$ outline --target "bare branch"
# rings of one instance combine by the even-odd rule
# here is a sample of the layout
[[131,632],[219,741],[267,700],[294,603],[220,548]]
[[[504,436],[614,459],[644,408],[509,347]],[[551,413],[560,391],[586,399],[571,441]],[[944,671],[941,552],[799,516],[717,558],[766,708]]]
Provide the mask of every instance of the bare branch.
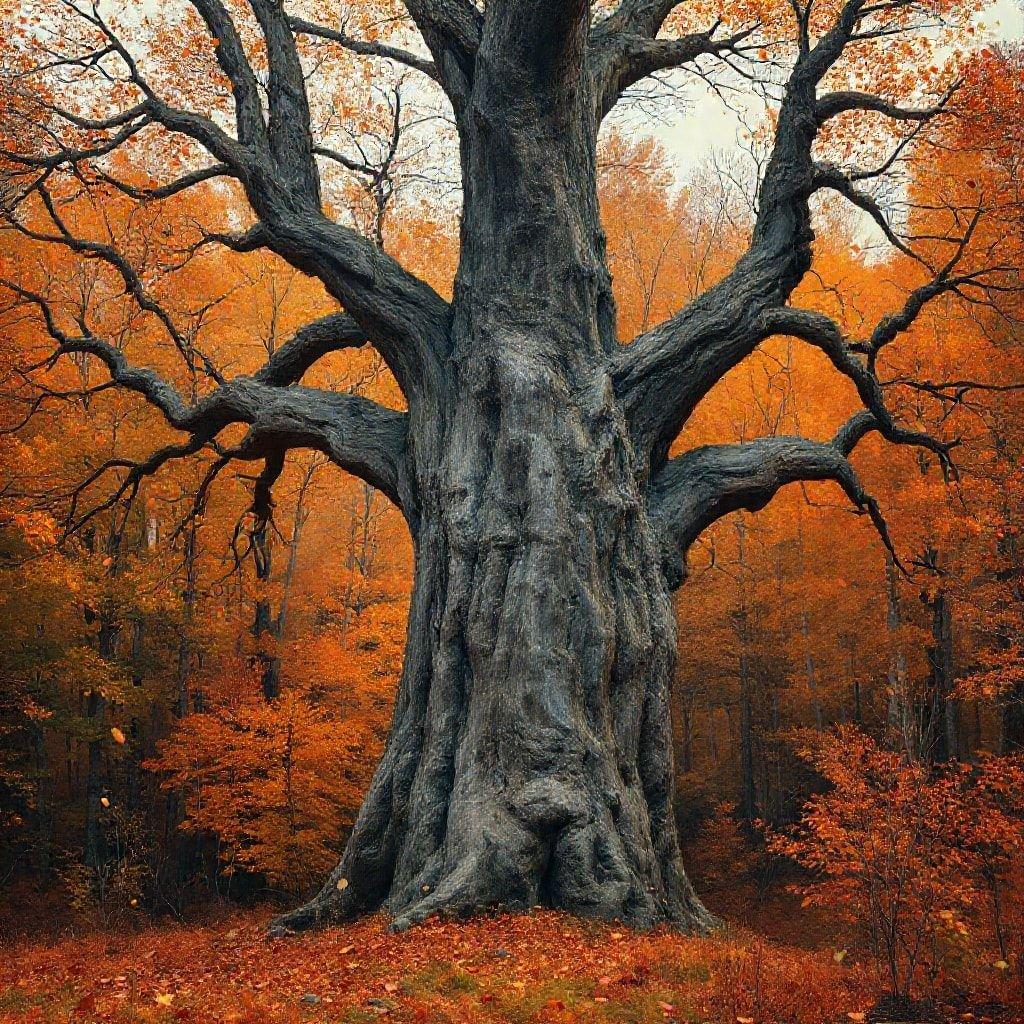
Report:
[[[258,94],[254,94],[255,73],[247,60],[238,31],[222,0],[194,0],[195,7],[218,42],[217,57],[234,86],[239,138],[233,138],[205,114],[175,108],[164,101],[144,78],[130,51],[95,8],[72,8],[94,29],[104,34],[108,54],[116,54],[127,69],[127,80],[143,93],[139,120],[130,122],[103,144],[101,154],[66,147],[47,159],[44,169],[78,164],[113,151],[147,123],[154,122],[203,146],[243,186],[258,225],[240,237],[215,233],[202,241],[218,241],[244,252],[266,247],[304,273],[315,276],[373,340],[410,402],[437,383],[449,342],[450,305],[430,287],[352,227],[332,221],[323,210],[319,194],[319,177],[310,134],[306,87],[291,25],[280,5],[269,0],[252,0],[251,4],[264,35],[270,67],[267,91],[269,122],[265,122]],[[444,34],[447,48],[478,34],[481,16],[468,0],[440,0],[420,5],[423,21]],[[128,264],[90,244],[73,246],[82,255],[109,259],[143,307],[149,308]],[[198,172],[157,191],[159,195],[172,194],[199,182],[207,172]],[[39,236],[37,240],[73,245],[67,237]],[[173,338],[173,324],[164,323]],[[46,203],[45,190],[36,188]]]
[[614,389],[624,403],[638,449],[648,454],[653,475],[668,457],[669,446],[698,403],[726,372],[748,356],[764,337],[764,315],[784,305],[811,265],[813,233],[809,200],[817,188],[832,187],[870,214],[900,251],[923,263],[891,228],[877,203],[837,170],[815,164],[811,151],[824,115],[866,101],[860,93],[834,94],[820,102],[816,88],[856,35],[865,7],[863,0],[846,0],[830,29],[812,43],[805,7],[793,5],[800,29],[799,53],[788,79],[778,117],[774,145],[759,188],[756,218],[749,246],[729,275],[664,323],[641,335],[613,357]]
[[727,514],[741,509],[755,512],[764,508],[782,487],[795,482],[832,480],[839,484],[859,512],[869,516],[887,549],[895,555],[888,529],[876,502],[864,489],[847,457],[859,441],[878,426],[871,413],[859,413],[844,425],[831,442],[812,441],[801,437],[766,437],[743,443],[699,447],[669,461],[652,483],[649,502],[652,519],[661,534],[664,570],[671,586],[679,586],[686,577],[686,553],[702,531]]
[[[870,363],[861,360],[836,323],[824,314],[790,308],[772,311],[764,316],[765,331],[770,334],[787,335],[798,338],[821,349],[829,358],[833,366],[852,381],[864,406],[873,416],[876,428],[889,442],[918,446],[935,453],[946,476],[956,476],[956,470],[951,457],[951,452],[957,442],[943,442],[926,433],[906,429],[897,424],[885,404],[883,391]],[[905,307],[905,312],[917,305],[916,292]]]
[[597,117],[599,121],[611,110],[631,86],[659,71],[681,67],[696,61],[703,56],[743,56],[745,43],[757,28],[753,26],[728,36],[714,38],[720,26],[717,22],[708,30],[673,39],[662,39],[609,30],[610,18],[596,27],[592,41],[591,68],[596,84]]
[[[342,394],[294,385],[308,366],[327,352],[363,342],[354,321],[339,313],[309,324],[287,343],[252,377],[240,376],[222,383],[218,388],[189,406],[176,388],[152,369],[133,366],[119,348],[95,336],[70,336],[61,329],[49,303],[42,295],[5,280],[4,286],[40,311],[42,324],[57,346],[49,365],[65,354],[86,353],[101,361],[118,387],[137,393],[161,413],[170,427],[190,435],[188,455],[210,444],[225,427],[239,422],[249,425],[248,442],[260,450],[306,448],[323,452],[338,466],[374,485],[399,506],[413,524],[416,514],[405,483],[406,414],[389,409],[359,395]],[[178,450],[169,448],[167,458],[145,460],[128,475],[129,488],[157,470]],[[125,494],[124,489],[100,510],[110,508]],[[133,464],[120,460],[108,468],[132,468]]]
[[896,121],[916,121],[921,122],[933,119],[945,110],[955,89],[950,89],[935,106],[924,108],[914,108],[902,107],[895,103],[873,94],[853,90],[828,93],[818,99],[816,107],[817,120],[820,125],[843,113],[857,110],[876,112]]
[[267,363],[255,376],[257,380],[270,385],[286,386],[300,381],[305,372],[327,353],[350,348],[361,347],[367,343],[368,337],[353,318],[343,313],[330,314],[303,327],[271,356]]
[[238,177],[233,169],[224,164],[215,164],[185,174],[178,178],[165,184],[148,188],[140,188],[116,178],[101,170],[92,170],[96,178],[126,195],[141,202],[158,201],[168,199],[196,186],[222,177],[231,178]]
[[355,39],[348,35],[343,28],[334,29],[292,16],[289,20],[292,29],[295,33],[334,42],[357,55],[390,60],[418,71],[437,82],[439,75],[438,69],[432,61],[421,58],[406,50],[386,44]]

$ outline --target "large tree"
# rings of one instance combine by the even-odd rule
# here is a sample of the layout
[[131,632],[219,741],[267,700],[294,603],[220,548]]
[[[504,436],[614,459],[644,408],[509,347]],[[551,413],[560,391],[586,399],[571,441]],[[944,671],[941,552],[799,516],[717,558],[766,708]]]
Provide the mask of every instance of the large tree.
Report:
[[[28,104],[42,126],[7,144],[9,226],[31,239],[107,265],[205,383],[190,396],[93,330],[84,316],[68,323],[44,293],[11,280],[16,300],[35,308],[61,356],[84,354],[104,364],[113,383],[152,404],[181,437],[144,460],[100,467],[121,474],[113,495],[85,514],[74,500],[68,528],[131,499],[145,479],[171,460],[213,449],[217,456],[204,487],[232,459],[262,462],[253,509],[265,519],[288,451],[313,448],[383,492],[401,509],[415,543],[415,577],[405,656],[390,738],[340,863],[316,898],[278,922],[293,929],[387,907],[400,928],[438,912],[538,904],[645,926],[664,921],[700,931],[714,923],[686,880],[676,831],[668,696],[677,650],[671,593],[685,581],[687,550],[706,527],[735,509],[761,509],[786,483],[833,480],[886,537],[884,521],[848,458],[867,434],[923,449],[948,467],[948,444],[902,425],[888,407],[876,361],[932,298],[951,292],[978,299],[1002,267],[971,257],[979,210],[954,210],[916,253],[864,185],[902,161],[927,124],[946,112],[949,95],[930,79],[883,67],[878,91],[868,93],[870,50],[933,32],[949,14],[940,4],[915,0],[792,1],[779,13],[734,7],[729,26],[708,14],[704,29],[680,31],[676,0],[486,0],[404,0],[407,38],[355,37],[348,26],[305,21],[276,0],[191,0],[231,94],[230,119],[190,103],[206,84],[153,74],[154,58],[92,4],[50,2],[55,27],[29,29],[21,59],[44,37],[34,69],[19,68],[17,97],[24,103],[33,74],[50,79]],[[748,246],[725,277],[664,322],[624,345],[619,337],[598,202],[597,139],[603,120],[636,85],[675,67],[760,83],[775,114]],[[456,124],[462,188],[460,260],[451,302],[405,268],[378,243],[332,215],[321,194],[324,162],[354,162],[317,137],[310,41],[410,68],[443,94]],[[226,377],[157,299],[128,246],[81,236],[53,191],[62,174],[87,189],[101,185],[142,203],[164,200],[217,178],[231,179],[251,209],[251,226],[202,239],[243,252],[265,249],[321,282],[340,309],[302,328],[254,374]],[[778,436],[669,454],[688,418],[721,377],[779,334],[819,348],[864,406],[830,441]],[[812,207],[823,189],[841,195],[871,219],[922,275],[903,306],[858,338],[847,337],[837,321],[789,301],[813,263]],[[306,372],[331,352],[366,345],[377,349],[404,395],[406,411],[302,384]],[[815,142],[845,117],[867,112],[894,149],[867,171],[824,159]],[[143,187],[118,174],[117,152],[142,137],[151,151],[181,142],[211,158],[181,176]],[[102,111],[78,109],[51,86],[79,74],[107,97]],[[74,26],[79,34],[62,49],[49,38]],[[242,440],[220,440],[241,423]]]

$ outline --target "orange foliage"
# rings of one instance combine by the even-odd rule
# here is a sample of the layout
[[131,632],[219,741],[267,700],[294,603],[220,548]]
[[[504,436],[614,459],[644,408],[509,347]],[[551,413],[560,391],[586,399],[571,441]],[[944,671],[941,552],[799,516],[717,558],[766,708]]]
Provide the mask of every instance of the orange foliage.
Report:
[[[816,877],[804,887],[807,902],[827,906],[832,913],[864,928],[874,952],[886,966],[892,996],[905,998],[922,988],[929,994],[965,960],[984,961],[990,981],[1010,968],[999,891],[1024,852],[1024,763],[1008,759],[986,758],[976,766],[957,764],[935,772],[884,749],[852,729],[841,729],[834,736],[807,735],[799,752],[818,771],[830,788],[826,793],[810,798],[799,826],[789,836],[773,835],[772,851],[793,858]],[[972,929],[994,926],[994,935],[973,937]]]

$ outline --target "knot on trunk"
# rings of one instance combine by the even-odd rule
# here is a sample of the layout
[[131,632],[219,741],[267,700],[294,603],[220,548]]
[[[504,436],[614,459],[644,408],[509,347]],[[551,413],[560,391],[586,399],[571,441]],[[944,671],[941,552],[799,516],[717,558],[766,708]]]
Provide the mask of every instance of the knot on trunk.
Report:
[[537,778],[522,786],[511,799],[511,810],[518,819],[536,835],[558,831],[575,822],[580,823],[585,820],[588,812],[584,795],[561,780],[554,778]]

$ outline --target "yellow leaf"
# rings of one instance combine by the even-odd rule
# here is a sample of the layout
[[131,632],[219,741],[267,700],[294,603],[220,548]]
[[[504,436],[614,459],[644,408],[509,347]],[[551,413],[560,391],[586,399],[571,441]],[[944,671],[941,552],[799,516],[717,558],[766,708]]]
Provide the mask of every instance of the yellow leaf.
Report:
[[112,727],[110,732],[113,739],[117,744],[122,745],[126,743],[126,738],[123,732],[118,727]]
[[841,950],[837,950],[833,955],[833,959],[836,964],[841,964],[848,954],[846,949]]
[[110,807],[110,800],[105,796],[100,799],[101,806],[106,809]]
[[1009,968],[1009,963],[1005,960],[1001,959],[996,961],[993,966],[999,970],[1004,971]]
[[337,890],[342,891],[348,887],[349,883],[346,878],[341,878],[337,881],[336,886]]
[[174,995],[169,993],[160,993],[155,996],[155,1002],[161,1006],[168,1006],[172,1005],[174,999]]

